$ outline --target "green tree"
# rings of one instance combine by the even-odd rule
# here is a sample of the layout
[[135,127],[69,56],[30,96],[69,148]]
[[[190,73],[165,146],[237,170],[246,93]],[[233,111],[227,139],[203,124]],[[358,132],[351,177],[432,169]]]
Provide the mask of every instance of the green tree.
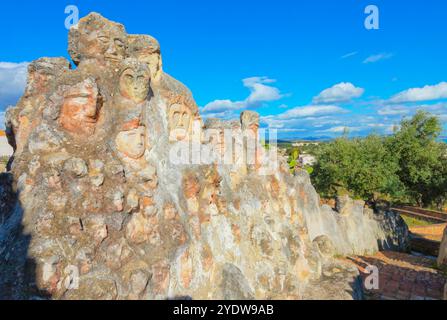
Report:
[[341,192],[348,191],[352,196],[368,200],[375,200],[376,194],[393,194],[393,192],[399,184],[399,180],[396,174],[397,168],[397,160],[391,155],[386,147],[385,138],[376,135],[372,135],[362,139],[349,139],[346,137],[339,138],[319,149],[317,156],[318,160],[312,175],[313,180],[319,190],[326,196],[334,196]]
[[414,202],[421,206],[427,206],[434,205],[441,209],[447,199],[447,145],[437,141],[442,129],[439,119],[435,116],[423,111],[419,111],[410,119],[403,119],[399,128],[389,137],[383,137],[373,134],[363,139],[348,139],[346,134],[339,138],[318,148],[315,154],[317,158],[317,163],[311,176],[317,189],[323,196],[331,197],[341,193],[348,192],[353,196],[367,200],[376,200],[377,196],[390,198],[396,201]]
[[295,169],[299,162],[299,155],[300,157],[299,149],[297,148],[295,148],[291,150],[289,156],[288,161],[290,172],[293,173],[295,172]]
[[[390,151],[398,158],[399,164],[397,174],[411,197],[420,206],[429,205],[434,199],[435,188],[442,188],[443,180],[438,173],[443,171],[445,159],[445,150],[436,140],[440,135],[442,128],[438,118],[423,111],[418,111],[414,117],[410,119],[404,119],[401,123],[401,128],[393,137],[389,145]],[[442,193],[440,189],[437,196]]]
[[444,143],[434,143],[434,153],[437,154],[437,161],[434,161],[431,168],[432,171],[429,179],[425,187],[425,189],[421,187],[422,191],[420,196],[422,200],[421,205],[426,206],[433,206],[440,210],[442,210],[447,200],[447,145]]

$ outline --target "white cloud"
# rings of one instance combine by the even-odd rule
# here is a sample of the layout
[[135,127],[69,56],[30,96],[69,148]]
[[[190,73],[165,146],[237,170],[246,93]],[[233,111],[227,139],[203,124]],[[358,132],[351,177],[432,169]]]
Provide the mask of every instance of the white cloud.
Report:
[[388,106],[390,105],[386,106],[385,106],[378,110],[378,114],[384,116],[403,115],[407,114],[411,111],[410,110],[407,106],[401,105]]
[[427,85],[421,88],[411,88],[407,90],[401,92],[393,96],[390,101],[394,103],[399,102],[409,102],[426,101],[442,99],[447,99],[447,82],[442,82],[436,85]]
[[382,54],[378,54],[372,55],[366,58],[363,62],[365,64],[373,63],[384,60],[392,58],[395,55],[391,53],[380,53]]
[[244,108],[245,104],[244,102],[234,102],[230,100],[214,100],[206,105],[202,110],[202,112],[207,113],[221,113],[226,111],[235,110],[241,109]]
[[8,105],[15,104],[19,98],[23,93],[24,89],[26,85],[27,74],[27,70],[28,62],[17,63],[5,62],[0,62],[0,109],[5,109]]
[[277,81],[270,79],[266,77],[253,77],[242,80],[245,87],[249,88],[251,92],[250,96],[246,99],[247,105],[255,105],[262,102],[274,101],[279,100],[282,96],[278,88],[271,86],[265,84],[273,83]]
[[355,52],[351,52],[346,54],[341,57],[341,59],[345,59],[356,55],[358,54],[358,51],[353,51]]
[[306,132],[307,130],[308,129],[300,128],[279,128],[271,127],[265,130],[267,130],[276,129],[278,132],[285,133],[289,133]]
[[228,99],[224,100],[215,100],[209,103],[202,108],[202,113],[218,113],[231,110],[231,111],[247,109],[248,108],[256,108],[262,106],[263,103],[278,100],[282,98],[282,96],[279,89],[271,85],[269,85],[277,81],[266,77],[250,77],[242,80],[244,86],[250,90],[250,94],[244,101],[233,101]]
[[347,102],[355,98],[362,96],[365,90],[363,88],[355,87],[352,83],[346,82],[342,82],[322,91],[318,96],[314,97],[313,102],[317,104],[324,103],[328,103]]
[[347,113],[347,111],[339,107],[330,105],[324,106],[320,105],[316,106],[311,105],[307,106],[297,107],[277,115],[270,115],[261,117],[261,124],[266,126],[271,129],[277,129],[278,131],[283,133],[288,132],[305,132],[310,133],[315,132],[315,128],[321,128],[328,125],[339,125],[343,122],[333,116]]
[[357,132],[362,130],[365,128],[359,127],[340,126],[335,126],[337,127],[332,127],[328,129],[323,130],[319,130],[318,132],[323,133],[342,133],[346,130],[349,132]]
[[338,113],[346,113],[346,110],[341,108],[337,106],[329,105],[312,105],[308,106],[296,107],[276,116],[280,119],[285,119],[302,118],[320,116],[330,115]]

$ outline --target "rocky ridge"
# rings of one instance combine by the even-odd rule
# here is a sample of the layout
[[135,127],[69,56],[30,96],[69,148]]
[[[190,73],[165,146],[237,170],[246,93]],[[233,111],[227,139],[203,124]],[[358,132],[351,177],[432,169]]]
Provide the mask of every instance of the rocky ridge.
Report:
[[[338,212],[319,204],[319,198],[306,172],[300,171],[291,176],[285,159],[276,157],[277,151],[264,149],[258,141],[259,115],[246,110],[236,122],[209,119],[204,123],[191,93],[184,85],[163,72],[160,44],[151,36],[127,34],[123,25],[108,20],[96,13],[90,13],[69,31],[69,52],[76,69],[65,58],[42,58],[30,64],[26,92],[17,105],[8,110],[6,120],[8,139],[14,150],[8,177],[13,188],[3,187],[6,205],[0,230],[0,298],[31,299],[41,298],[64,299],[351,299],[362,297],[356,269],[333,259],[334,256],[371,252],[390,245],[405,250],[405,230],[396,228],[401,222],[390,213],[378,213],[366,208],[364,203],[347,198],[339,200]],[[221,161],[229,144],[225,137],[225,130],[231,130],[234,150],[230,152],[230,165]]]

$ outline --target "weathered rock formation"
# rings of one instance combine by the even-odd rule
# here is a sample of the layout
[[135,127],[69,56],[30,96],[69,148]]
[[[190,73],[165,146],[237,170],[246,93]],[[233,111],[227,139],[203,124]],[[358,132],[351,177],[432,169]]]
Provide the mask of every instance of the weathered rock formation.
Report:
[[[269,152],[258,143],[259,115],[246,111],[238,121],[210,120],[203,124],[197,105],[186,87],[162,71],[161,51],[158,42],[150,36],[127,34],[123,26],[92,12],[69,31],[69,54],[77,67],[73,71],[65,58],[42,58],[30,64],[26,92],[17,105],[7,111],[7,128],[9,140],[15,151],[11,167],[14,190],[17,197],[0,227],[0,296],[4,298],[105,299],[161,299],[183,297],[198,299],[280,299],[327,298],[340,299],[362,297],[356,269],[333,260],[334,255],[370,252],[379,249],[379,241],[388,239],[381,223],[359,202],[347,202],[336,212],[319,205],[319,198],[305,171],[292,176],[284,159],[276,159],[276,150]],[[227,139],[227,129],[233,134]]]
[[410,244],[409,231],[407,226],[400,216],[396,214],[387,208],[379,208],[371,209],[365,206],[365,202],[360,200],[353,200],[347,196],[338,197],[336,201],[336,208],[335,212],[329,205],[318,206],[318,196],[311,184],[306,172],[299,172],[296,178],[305,180],[306,194],[310,196],[312,200],[308,206],[303,210],[307,228],[311,239],[319,239],[319,237],[324,236],[331,242],[331,249],[334,255],[355,255],[372,254],[380,250],[389,250],[406,252],[410,252]]

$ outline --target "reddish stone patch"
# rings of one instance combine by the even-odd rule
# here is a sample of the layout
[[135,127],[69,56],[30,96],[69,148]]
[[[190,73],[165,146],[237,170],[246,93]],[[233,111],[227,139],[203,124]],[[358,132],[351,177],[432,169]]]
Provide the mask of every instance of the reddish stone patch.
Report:
[[200,183],[196,176],[192,175],[190,175],[185,178],[184,177],[183,184],[184,194],[186,199],[194,198],[198,196],[200,192],[201,188]]

